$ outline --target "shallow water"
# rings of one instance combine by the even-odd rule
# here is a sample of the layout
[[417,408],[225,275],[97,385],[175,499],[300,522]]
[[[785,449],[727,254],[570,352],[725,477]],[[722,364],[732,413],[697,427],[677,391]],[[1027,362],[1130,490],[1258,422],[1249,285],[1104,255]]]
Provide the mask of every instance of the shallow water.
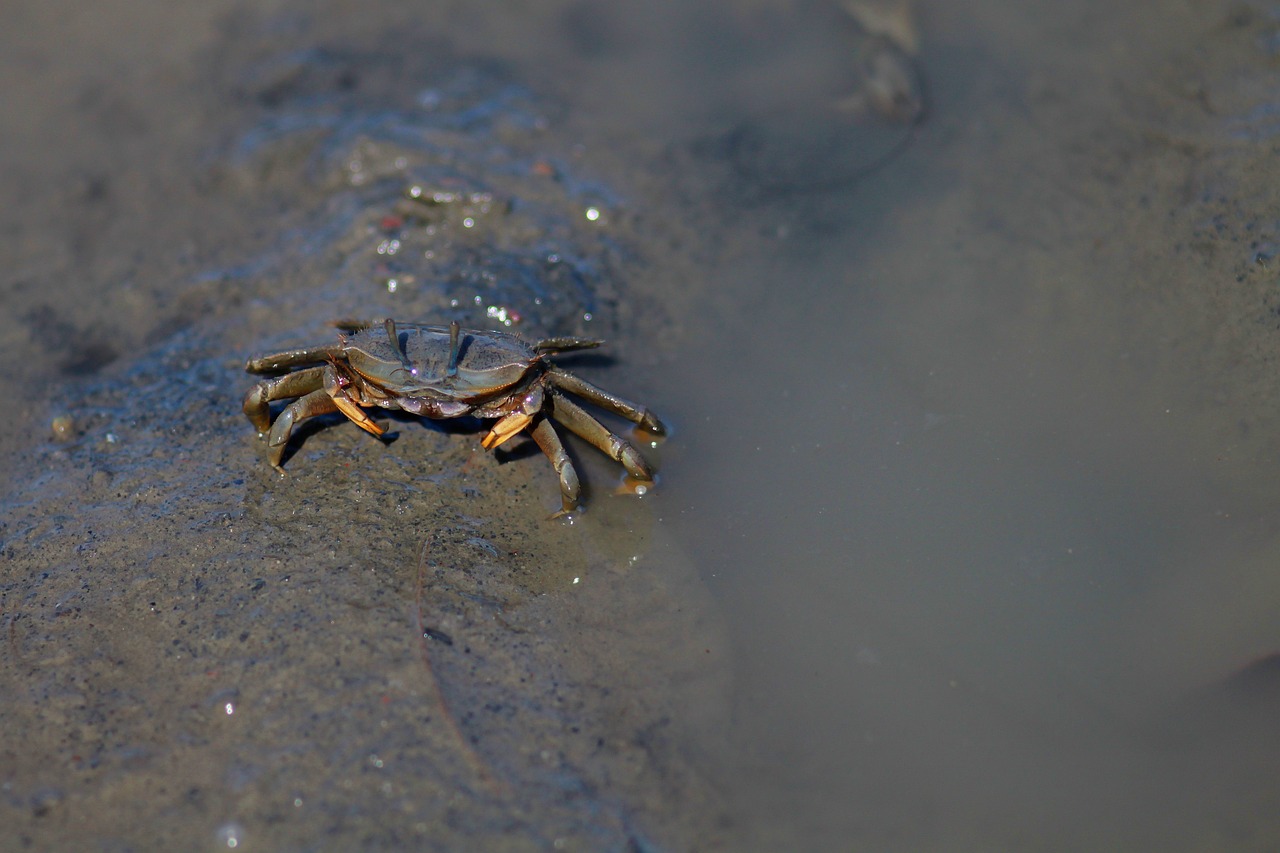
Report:
[[802,195],[773,202],[766,251],[720,273],[714,286],[740,305],[684,357],[691,370],[673,393],[675,411],[695,412],[668,454],[663,506],[727,611],[736,652],[733,730],[722,771],[773,843],[904,849],[1257,848],[1276,841],[1275,684],[1235,691],[1232,673],[1276,651],[1275,484],[1273,272],[1256,255],[1273,233],[1274,173],[1255,144],[1274,105],[1269,53],[1274,17],[1147,9],[1141,20],[1116,20],[1108,7],[997,9],[985,3],[976,28],[959,10],[925,10],[925,71],[934,85],[934,114],[909,152],[845,196]]
[[[185,10],[124,4],[96,24],[29,9],[23,49],[3,53],[28,121],[7,139],[5,186],[25,203],[3,215],[18,258],[5,282],[0,345],[13,363],[0,391],[24,402],[0,437],[12,464],[2,523],[5,731],[1,806],[12,835],[31,846],[320,848],[359,845],[601,849],[1270,849],[1277,838],[1276,637],[1274,295],[1274,52],[1280,22],[1265,5],[974,3],[915,7],[928,111],[919,125],[849,109],[869,39],[834,8],[819,4],[565,4],[489,17],[468,5]],[[331,317],[390,314],[486,323],[518,315],[524,333],[605,335],[614,361],[580,360],[582,374],[651,405],[674,423],[657,492],[641,501],[610,499],[611,466],[580,452],[589,509],[571,525],[548,522],[555,479],[536,453],[483,454],[475,432],[397,421],[387,446],[335,421],[305,432],[279,481],[238,413],[245,353],[318,341]],[[463,201],[406,219],[396,204],[409,185],[461,193]],[[54,414],[72,417],[71,441],[42,440]]]

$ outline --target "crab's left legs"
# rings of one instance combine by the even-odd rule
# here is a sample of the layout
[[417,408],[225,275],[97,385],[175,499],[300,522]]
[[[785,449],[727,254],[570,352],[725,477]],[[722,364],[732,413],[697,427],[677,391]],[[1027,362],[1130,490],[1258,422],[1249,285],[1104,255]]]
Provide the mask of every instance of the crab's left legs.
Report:
[[563,509],[552,517],[559,517],[577,510],[580,486],[577,474],[550,420],[544,417],[539,419],[531,431],[532,437],[551,462],[560,480]]
[[631,421],[642,429],[656,436],[666,435],[666,429],[657,417],[645,407],[630,402],[613,394],[554,365],[549,365],[548,370],[549,380],[552,385],[575,394],[592,403]]
[[559,393],[552,393],[550,397],[552,416],[572,432],[623,465],[631,476],[643,481],[653,481],[653,473],[635,448],[627,441],[614,434],[586,411]]

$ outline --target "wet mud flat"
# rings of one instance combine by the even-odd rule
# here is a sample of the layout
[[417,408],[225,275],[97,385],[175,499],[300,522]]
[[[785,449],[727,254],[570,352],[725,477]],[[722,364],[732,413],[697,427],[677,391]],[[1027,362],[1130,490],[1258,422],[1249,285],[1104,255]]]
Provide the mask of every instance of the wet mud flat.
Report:
[[[229,452],[255,452],[254,442],[237,441],[224,418],[201,427],[208,402],[234,404],[235,395],[209,389],[209,373],[187,368],[195,384],[184,424],[111,405],[115,393],[154,376],[114,377],[112,391],[85,400],[80,415],[96,409],[107,437],[45,455],[41,465],[60,486],[37,484],[39,515],[12,508],[6,520],[6,726],[24,735],[7,748],[5,789],[15,826],[26,826],[36,846],[183,847],[226,838],[271,849],[300,843],[522,847],[562,839],[587,846],[620,846],[647,835],[629,795],[616,802],[615,776],[655,785],[654,815],[682,813],[664,794],[688,769],[669,765],[669,708],[634,701],[666,692],[649,682],[664,654],[714,646],[714,629],[688,610],[687,633],[673,629],[669,596],[697,601],[691,579],[630,572],[645,538],[630,528],[598,531],[613,553],[587,554],[581,543],[520,534],[546,521],[545,500],[519,475],[468,477],[469,506],[492,502],[490,517],[464,515],[407,460],[371,483],[348,471],[337,479],[298,472],[284,495],[274,474],[233,470],[134,438],[150,430]],[[693,670],[659,675],[707,687],[716,680],[705,660],[690,659]],[[665,616],[660,623],[616,611],[619,598]],[[170,383],[176,366],[163,359],[156,366]],[[625,703],[611,698],[631,680]],[[615,553],[627,539],[636,553]]]
[[[640,849],[713,842],[725,814],[688,753],[725,686],[718,616],[688,561],[643,570],[658,511],[648,503],[609,499],[619,472],[584,461],[591,512],[571,525],[548,520],[559,499],[554,473],[532,445],[484,453],[479,425],[396,420],[382,443],[323,417],[301,429],[280,479],[240,411],[248,354],[335,340],[334,318],[398,317],[517,329],[525,336],[574,335],[611,338],[608,354],[579,360],[581,372],[638,396],[649,390],[639,378],[679,296],[643,291],[645,256],[665,239],[631,214],[621,188],[603,179],[559,129],[564,107],[488,61],[455,57],[419,24],[388,52],[386,20],[362,34],[339,7],[318,27],[286,9],[258,16],[226,8],[215,14],[168,12],[170,25],[196,25],[176,83],[130,67],[150,88],[122,92],[83,67],[78,87],[113,117],[33,114],[52,125],[106,125],[101,148],[61,153],[83,176],[51,174],[46,202],[16,174],[9,184],[33,201],[24,218],[8,223],[27,255],[7,283],[6,351],[33,356],[8,376],[6,389],[42,385],[3,436],[9,475],[0,528],[4,647],[0,710],[5,725],[0,800],[8,840],[17,847],[97,849]],[[122,100],[152,96],[121,129]],[[53,40],[60,29],[31,11],[31,22]],[[121,146],[134,152],[142,162],[114,168]],[[73,237],[64,245],[49,230],[68,220]]]
[[[469,5],[171,6],[119,3],[90,14],[32,5],[5,35],[0,70],[21,107],[0,139],[5,191],[23,202],[0,210],[13,261],[0,282],[0,393],[16,403],[0,431],[0,721],[0,816],[15,844],[34,849],[928,849],[1271,849],[1275,838],[1276,452],[1274,69],[1279,22],[1264,5],[868,3],[552,4],[490,16]],[[612,497],[617,468],[576,444],[588,508],[571,526],[546,519],[559,506],[555,474],[530,443],[486,454],[480,425],[392,417],[383,443],[334,415],[300,428],[280,479],[242,414],[245,356],[333,340],[333,319],[388,317],[609,339],[564,366],[671,419],[676,438],[652,449],[663,479],[643,501]]]

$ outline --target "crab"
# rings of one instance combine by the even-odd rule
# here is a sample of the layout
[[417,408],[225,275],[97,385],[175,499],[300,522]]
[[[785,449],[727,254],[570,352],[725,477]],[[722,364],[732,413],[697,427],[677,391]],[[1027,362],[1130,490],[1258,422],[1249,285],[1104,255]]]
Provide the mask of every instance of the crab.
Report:
[[[338,411],[375,437],[386,432],[365,410],[371,408],[399,410],[434,420],[469,416],[496,420],[481,442],[484,449],[495,449],[526,429],[550,461],[559,478],[562,506],[556,517],[578,509],[581,483],[553,422],[558,423],[622,465],[638,486],[653,483],[653,471],[632,444],[612,432],[568,395],[573,395],[633,422],[641,431],[655,437],[667,433],[661,421],[645,407],[624,400],[556,366],[550,358],[561,353],[598,347],[602,341],[573,337],[550,338],[532,344],[511,333],[463,329],[458,324],[434,325],[388,320],[367,322],[341,321],[333,324],[343,332],[335,344],[289,350],[249,359],[246,372],[276,376],[256,383],[244,399],[243,412],[268,444],[270,464],[283,475],[282,461],[294,427],[307,418]],[[273,421],[271,402],[292,399]]]

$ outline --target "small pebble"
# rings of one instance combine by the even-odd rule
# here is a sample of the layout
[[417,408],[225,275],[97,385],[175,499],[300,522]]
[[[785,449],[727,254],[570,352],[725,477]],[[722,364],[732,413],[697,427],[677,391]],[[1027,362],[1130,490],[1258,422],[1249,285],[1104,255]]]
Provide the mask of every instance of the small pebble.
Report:
[[75,424],[72,418],[68,415],[58,415],[51,420],[51,428],[54,440],[60,442],[66,442],[72,440],[75,436]]

